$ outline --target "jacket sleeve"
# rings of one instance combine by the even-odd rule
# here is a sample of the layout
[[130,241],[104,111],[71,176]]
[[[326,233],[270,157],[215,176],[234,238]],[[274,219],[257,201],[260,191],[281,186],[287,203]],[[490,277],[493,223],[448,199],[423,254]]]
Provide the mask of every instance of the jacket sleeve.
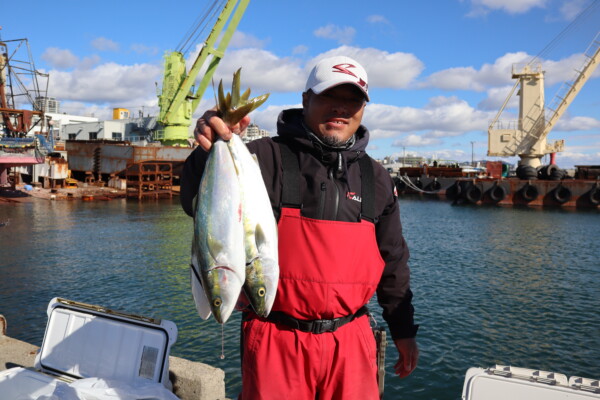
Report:
[[377,299],[383,310],[382,316],[388,324],[392,339],[415,337],[419,326],[414,324],[414,308],[412,304],[413,295],[410,286],[410,270],[408,265],[409,251],[405,240],[402,234],[399,205],[394,189],[394,183],[386,172],[386,177],[376,180],[387,187],[378,188],[378,193],[389,194],[383,211],[376,224],[376,236],[382,258],[385,262],[384,271],[377,289]]
[[198,146],[187,158],[184,164],[180,179],[180,201],[183,209],[188,215],[193,217],[194,213],[194,199],[198,192],[199,186],[206,162],[208,153]]

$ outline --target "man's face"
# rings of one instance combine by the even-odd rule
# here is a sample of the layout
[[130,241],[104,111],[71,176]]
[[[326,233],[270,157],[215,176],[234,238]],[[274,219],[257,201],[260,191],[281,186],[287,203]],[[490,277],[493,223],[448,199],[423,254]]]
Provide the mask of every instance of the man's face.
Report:
[[337,146],[345,143],[356,131],[361,123],[366,102],[363,93],[355,86],[351,84],[343,84],[327,90],[318,95],[311,91],[303,93],[303,106],[304,122],[311,130],[316,135],[325,143],[331,146]]

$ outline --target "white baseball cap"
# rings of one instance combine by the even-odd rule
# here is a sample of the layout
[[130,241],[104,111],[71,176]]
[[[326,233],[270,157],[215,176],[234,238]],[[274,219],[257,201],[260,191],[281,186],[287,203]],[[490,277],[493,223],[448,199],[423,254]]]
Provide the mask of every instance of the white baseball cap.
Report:
[[305,91],[311,90],[317,94],[336,86],[343,84],[353,84],[359,88],[364,94],[367,101],[369,101],[367,72],[357,61],[349,57],[343,56],[336,56],[320,60],[312,70],[307,81]]

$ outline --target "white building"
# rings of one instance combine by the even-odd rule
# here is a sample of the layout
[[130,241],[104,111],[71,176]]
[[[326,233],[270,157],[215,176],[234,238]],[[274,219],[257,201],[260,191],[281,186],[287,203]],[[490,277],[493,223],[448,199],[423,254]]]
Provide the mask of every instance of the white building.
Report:
[[243,141],[246,143],[261,138],[270,136],[269,132],[263,129],[261,129],[255,124],[250,124],[247,128],[245,135],[243,137]]

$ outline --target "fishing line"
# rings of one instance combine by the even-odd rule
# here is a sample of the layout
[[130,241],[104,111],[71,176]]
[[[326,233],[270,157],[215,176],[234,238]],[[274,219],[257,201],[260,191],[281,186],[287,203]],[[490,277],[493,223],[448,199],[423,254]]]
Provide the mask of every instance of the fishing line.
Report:
[[221,354],[219,358],[222,360],[225,359],[224,348],[224,324],[221,324],[221,348]]

